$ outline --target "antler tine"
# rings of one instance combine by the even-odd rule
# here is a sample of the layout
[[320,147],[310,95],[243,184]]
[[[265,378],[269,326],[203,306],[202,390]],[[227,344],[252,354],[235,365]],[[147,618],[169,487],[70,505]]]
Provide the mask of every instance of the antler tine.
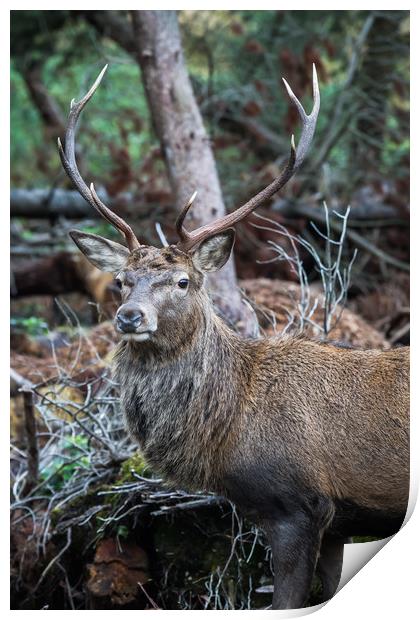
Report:
[[83,98],[79,102],[71,101],[70,110],[65,138],[65,146],[63,150],[60,138],[58,138],[58,146],[61,162],[67,174],[74,184],[79,192],[91,206],[101,213],[101,215],[125,237],[128,248],[132,251],[141,246],[130,226],[121,218],[110,210],[99,198],[96,193],[92,184],[88,187],[81,176],[77,166],[75,154],[75,138],[77,121],[82,111],[97,89],[108,66],[106,64],[92,86]]
[[186,204],[177,220],[177,230],[180,237],[178,247],[184,251],[188,251],[207,238],[215,234],[222,232],[245,218],[284,186],[296,172],[304,160],[311,144],[315,130],[320,104],[320,96],[317,75],[315,65],[313,65],[313,107],[311,113],[307,115],[301,103],[293,92],[286,80],[283,79],[288,94],[298,111],[302,122],[302,131],[297,150],[295,147],[294,136],[291,137],[291,148],[288,163],[280,175],[266,187],[244,204],[233,212],[209,224],[202,226],[191,232],[186,231],[182,224],[190,204]]
[[175,223],[177,233],[181,241],[186,241],[190,236],[190,234],[183,225],[186,216],[196,197],[198,192],[196,190],[192,195],[188,201],[184,206],[181,212],[178,216]]
[[287,81],[283,78],[283,80],[289,96],[295,105],[299,113],[303,126],[302,134],[298,146],[296,156],[296,169],[301,165],[310,146],[315,131],[320,105],[320,98],[319,87],[315,64],[313,64],[313,97],[314,101],[311,113],[307,115],[302,105],[292,90]]

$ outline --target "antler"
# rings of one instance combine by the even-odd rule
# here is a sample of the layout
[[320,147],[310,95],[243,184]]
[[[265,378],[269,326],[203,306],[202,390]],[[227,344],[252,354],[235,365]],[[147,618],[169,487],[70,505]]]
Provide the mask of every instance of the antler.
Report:
[[106,70],[108,65],[106,65],[102,70],[95,82],[85,96],[77,103],[72,99],[65,138],[65,148],[63,149],[60,138],[58,138],[58,148],[62,164],[67,174],[86,201],[93,207],[112,225],[125,237],[128,248],[132,251],[141,246],[139,242],[130,226],[120,217],[114,213],[99,199],[94,188],[93,183],[88,187],[82,178],[78,169],[75,156],[75,143],[76,125],[81,112],[93,95],[98,87]]
[[313,96],[314,102],[312,112],[308,115],[285,79],[283,80],[289,96],[297,109],[302,122],[302,133],[296,150],[293,134],[291,138],[291,149],[288,162],[280,176],[246,203],[231,213],[224,216],[209,224],[204,225],[193,231],[187,231],[183,225],[184,220],[196,196],[196,191],[182,210],[176,221],[176,227],[180,240],[177,245],[184,251],[188,251],[207,238],[223,231],[245,218],[285,185],[295,173],[303,162],[308,151],[314,134],[320,105],[320,97],[316,69],[313,64]]

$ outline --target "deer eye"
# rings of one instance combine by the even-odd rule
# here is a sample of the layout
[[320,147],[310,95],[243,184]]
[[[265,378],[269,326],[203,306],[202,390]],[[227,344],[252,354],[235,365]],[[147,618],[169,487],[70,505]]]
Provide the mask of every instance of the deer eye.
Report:
[[182,289],[186,289],[189,283],[189,280],[187,278],[183,278],[178,281],[178,286]]
[[115,282],[117,287],[121,290],[122,288],[122,281],[120,279],[116,279]]

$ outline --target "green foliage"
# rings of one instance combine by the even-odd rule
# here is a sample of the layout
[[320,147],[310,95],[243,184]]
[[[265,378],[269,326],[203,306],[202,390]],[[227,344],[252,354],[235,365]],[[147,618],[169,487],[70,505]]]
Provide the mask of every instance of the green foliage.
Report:
[[40,473],[40,479],[47,482],[46,487],[53,491],[59,491],[65,483],[69,481],[81,467],[85,468],[89,468],[89,460],[84,449],[87,445],[88,440],[86,436],[82,435],[77,435],[62,439],[57,447],[57,456],[53,457],[45,468]]
[[[37,62],[42,62],[42,82],[65,118],[71,100],[80,98],[88,89],[104,65],[109,62],[108,75],[95,95],[82,119],[78,139],[83,154],[88,162],[89,174],[98,186],[109,177],[114,166],[114,153],[123,148],[127,148],[129,158],[138,163],[146,156],[155,140],[144,121],[149,115],[136,64],[128,58],[125,52],[108,39],[99,42],[93,30],[86,21],[64,16],[53,24],[42,25],[42,16],[37,15],[31,29],[20,25],[22,19],[25,23],[34,19],[33,14],[67,13],[65,12],[37,11],[23,19],[25,11],[18,11],[12,17],[12,31],[16,30],[16,37],[23,36],[24,50],[16,45],[11,64],[11,144],[12,182],[16,185],[31,187],[51,185],[52,179],[61,172],[61,164],[57,153],[56,136],[49,136],[38,112],[30,98],[22,74],[22,68]],[[49,50],[41,34],[44,25],[49,35]]]
[[34,155],[42,142],[42,127],[36,110],[31,103],[23,80],[20,73],[16,67],[16,63],[12,60],[11,71],[11,137],[10,141],[12,170],[11,177],[13,183],[18,186],[35,186],[45,181],[45,177],[39,172]]
[[90,225],[82,224],[78,225],[78,229],[85,232],[99,235],[109,239],[115,239],[120,241],[121,237],[113,226],[109,224],[105,221],[99,221],[94,225]]
[[117,533],[116,533],[118,538],[122,538],[125,540],[127,539],[129,535],[129,531],[128,527],[123,525],[119,525],[117,529]]
[[48,325],[46,321],[39,317],[33,316],[25,318],[19,317],[15,317],[10,319],[10,323],[11,327],[20,331],[24,332],[30,336],[37,336],[44,335],[48,334],[49,329]]
[[[281,79],[283,75],[288,79],[306,107],[310,107],[311,91],[307,67],[315,60],[320,71],[322,106],[313,152],[323,143],[347,77],[356,42],[370,11],[179,11],[185,53],[195,91],[213,140],[224,139],[231,134],[219,120],[226,111],[234,117],[241,116],[259,124],[284,141],[284,148],[278,147],[280,157],[287,150],[290,133],[298,128],[295,120],[289,118],[289,104]],[[98,185],[112,181],[122,161],[128,163],[132,191],[142,179],[142,164],[157,143],[150,124],[148,108],[135,59],[108,37],[100,36],[81,11],[13,11],[12,16],[11,118],[12,138],[11,142],[12,184],[19,186],[50,186],[61,170],[56,148],[56,137],[49,134],[29,96],[22,74],[25,68],[34,64],[40,65],[43,84],[65,117],[71,99],[83,95],[105,63],[109,62],[108,73],[81,120],[78,139],[89,176]],[[344,128],[328,155],[327,161],[340,183],[353,186],[360,156],[368,142],[359,126],[377,110],[386,109],[386,123],[381,140],[377,143],[374,164],[379,174],[391,178],[407,175],[408,151],[408,34],[409,28],[408,13],[403,11],[382,12],[395,23],[385,56],[397,53],[398,61],[392,71],[387,72],[385,95],[373,101],[363,78],[364,67],[354,75],[343,110]],[[244,179],[265,161],[276,159],[275,153],[261,158],[244,132],[244,141],[216,149],[216,157],[228,205],[233,205],[240,197]],[[118,11],[118,18],[128,21],[127,11]],[[163,168],[154,167],[154,174],[162,174]],[[368,46],[366,42],[362,50],[361,63]],[[380,58],[374,48],[372,58]],[[379,71],[378,80],[385,81]]]
[[[126,63],[121,60],[110,64],[107,74],[84,115],[78,137],[78,141],[88,162],[89,172],[95,180],[104,181],[114,165],[110,147],[121,148],[126,145],[130,158],[138,162],[147,151],[147,146],[150,136],[132,128],[140,118],[148,118],[148,113],[136,65],[132,62]],[[123,53],[110,43],[104,55],[92,54],[91,59],[74,65],[64,73],[56,67],[57,58],[49,59],[45,67],[45,84],[52,96],[59,102],[62,110],[67,111],[72,98],[78,99],[85,94],[107,61],[107,56]],[[56,146],[54,141],[54,154],[57,159]],[[127,136],[127,144],[123,139],[123,133]]]
[[[13,55],[20,60],[22,64],[41,60],[45,54],[52,53],[59,37],[57,36],[59,31],[71,16],[71,12],[64,11],[20,10],[18,11],[11,11],[11,50]],[[33,45],[28,49],[27,40],[33,41]]]

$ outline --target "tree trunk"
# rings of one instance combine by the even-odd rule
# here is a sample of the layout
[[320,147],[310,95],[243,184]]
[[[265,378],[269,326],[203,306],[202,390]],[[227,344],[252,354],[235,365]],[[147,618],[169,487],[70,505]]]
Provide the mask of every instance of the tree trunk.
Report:
[[45,129],[51,137],[63,136],[65,132],[65,120],[59,106],[56,101],[48,91],[42,80],[42,67],[38,64],[33,63],[29,66],[27,66],[22,70],[22,75],[33,103],[39,112]]
[[[198,194],[187,221],[187,226],[196,227],[226,214],[216,167],[208,137],[193,93],[184,58],[176,11],[132,11],[137,57],[141,70],[142,78],[155,130],[160,142],[177,208],[179,211],[196,189]],[[238,289],[234,264],[232,258],[221,271],[209,277],[210,290],[218,307],[226,319],[242,332],[249,334],[255,331],[255,320],[252,312],[242,300]]]

